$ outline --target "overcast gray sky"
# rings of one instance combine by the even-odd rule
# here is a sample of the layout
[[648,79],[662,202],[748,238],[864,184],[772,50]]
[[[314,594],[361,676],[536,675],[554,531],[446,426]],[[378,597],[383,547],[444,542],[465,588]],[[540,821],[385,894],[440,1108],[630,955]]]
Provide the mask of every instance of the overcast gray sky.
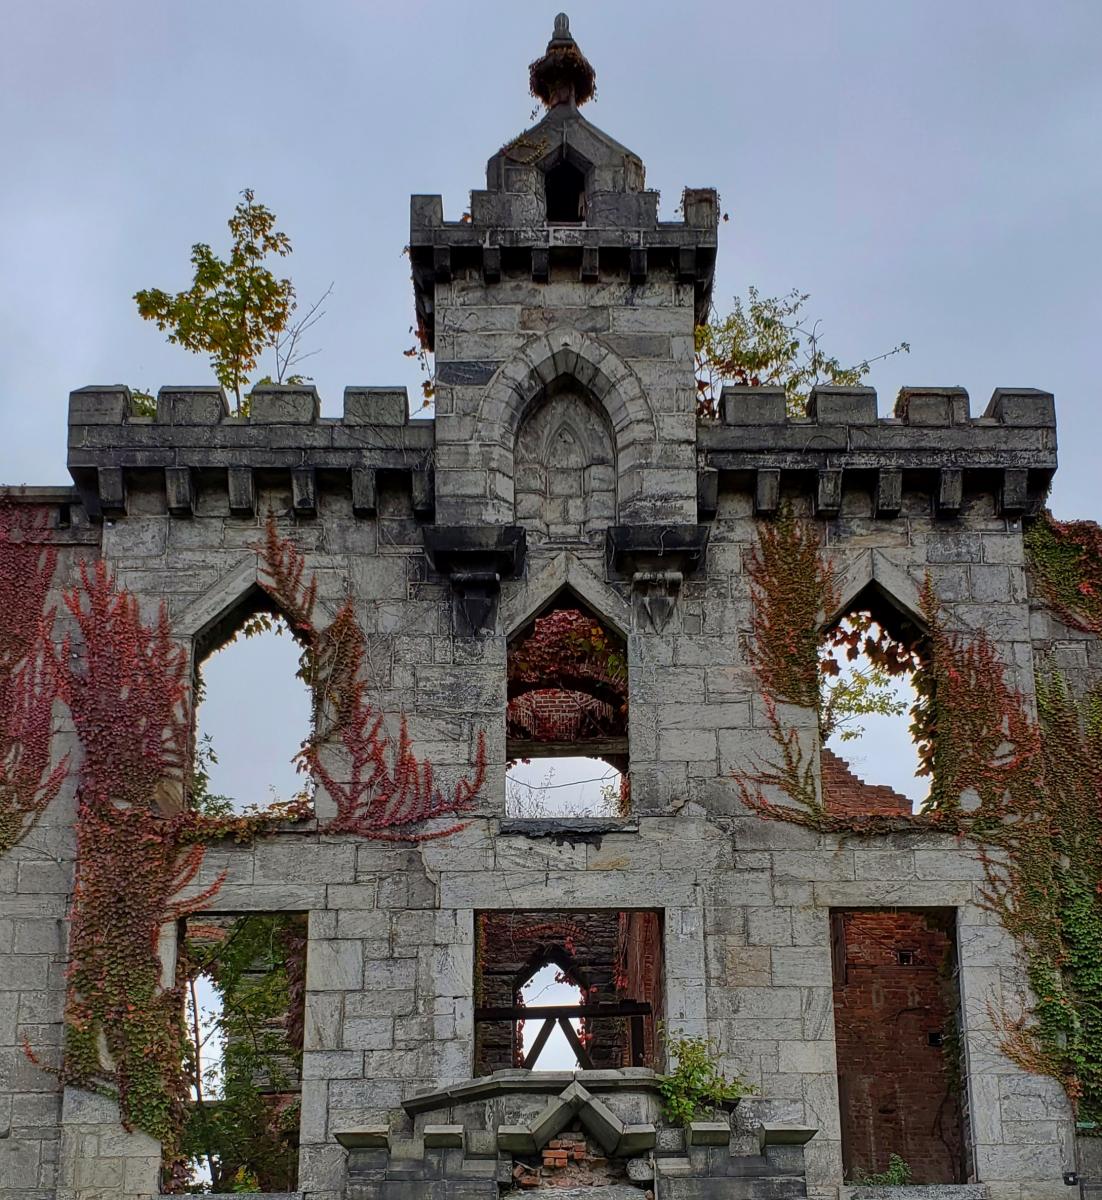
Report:
[[[304,300],[335,284],[311,366],[327,413],[338,414],[345,384],[418,386],[418,370],[401,353],[411,343],[412,299],[405,256],[410,192],[442,192],[448,217],[458,218],[495,148],[532,122],[525,69],[549,38],[556,4],[264,0],[8,0],[0,59],[0,135],[6,170],[0,194],[0,479],[12,483],[64,482],[65,412],[69,389],[107,381],[145,387],[213,381],[206,362],[171,346],[135,313],[131,295],[141,287],[183,288],[193,241],[225,247],[225,221],[244,186],[275,210],[296,248],[289,268]],[[811,293],[829,351],[855,361],[907,339],[913,351],[874,368],[884,413],[902,383],[966,385],[978,414],[995,386],[1040,386],[1056,392],[1062,453],[1052,503],[1062,517],[1098,516],[1098,347],[1102,322],[1102,146],[1102,4],[1097,0],[789,0],[680,0],[573,0],[572,29],[597,71],[600,95],[586,115],[641,155],[670,219],[685,185],[718,187],[729,222],[721,226],[717,301],[753,284],[774,295],[796,286]]]

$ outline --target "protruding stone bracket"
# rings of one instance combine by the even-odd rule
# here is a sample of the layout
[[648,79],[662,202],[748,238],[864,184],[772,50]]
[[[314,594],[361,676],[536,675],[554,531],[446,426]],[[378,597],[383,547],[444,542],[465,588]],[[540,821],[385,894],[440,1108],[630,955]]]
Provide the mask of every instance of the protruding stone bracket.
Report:
[[126,514],[126,486],[122,467],[102,466],[97,469],[97,485],[98,513],[90,513],[90,516],[100,515],[108,517]]
[[675,609],[683,578],[681,571],[639,571],[632,576],[633,592],[638,599],[641,607],[655,632],[660,633],[665,629]]
[[299,517],[316,517],[318,508],[317,486],[315,470],[311,467],[300,467],[291,469],[292,497],[292,504],[295,515]]
[[370,1126],[360,1130],[334,1131],[333,1136],[345,1149],[375,1149],[390,1150],[390,1131],[387,1125]]
[[694,573],[703,565],[709,537],[709,526],[698,524],[612,526],[608,528],[606,538],[606,562],[610,572],[623,576],[628,575],[634,576],[640,572],[679,572],[682,576]]
[[719,471],[713,468],[703,467],[698,470],[697,491],[697,514],[699,520],[709,520],[714,519],[718,511],[719,493]]
[[827,469],[818,471],[816,498],[816,511],[818,515],[826,517],[837,516],[841,508],[843,489],[843,471],[835,469]]
[[959,468],[945,468],[939,472],[936,498],[935,502],[937,514],[943,517],[954,517],[958,515],[963,502],[963,471]]
[[763,1154],[767,1146],[804,1146],[819,1132],[817,1128],[778,1122],[762,1123],[758,1130],[759,1146]]
[[455,601],[454,618],[457,633],[475,636],[492,631],[502,579],[514,579],[523,572],[527,539],[524,529],[516,526],[428,526],[424,531],[426,554],[432,569],[450,580]]
[[779,507],[780,495],[781,471],[776,469],[764,469],[756,472],[755,479],[755,512],[759,515],[769,515],[775,513]]
[[227,471],[228,502],[231,515],[248,517],[254,515],[256,510],[256,493],[252,467],[245,466],[230,466]]
[[890,469],[878,470],[876,496],[876,517],[896,517],[902,509],[902,470]]

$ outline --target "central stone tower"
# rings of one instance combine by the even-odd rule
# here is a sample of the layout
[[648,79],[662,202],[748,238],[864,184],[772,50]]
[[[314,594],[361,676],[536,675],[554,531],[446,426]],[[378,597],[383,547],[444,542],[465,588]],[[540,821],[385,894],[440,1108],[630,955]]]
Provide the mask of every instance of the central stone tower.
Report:
[[531,65],[531,90],[548,108],[541,121],[494,152],[487,165],[485,189],[472,192],[470,212],[457,221],[444,221],[440,196],[412,197],[410,243],[419,327],[425,345],[436,353],[436,520],[447,526],[520,526],[532,542],[600,541],[608,525],[695,524],[697,517],[693,330],[709,306],[716,249],[717,203],[713,189],[685,190],[682,221],[658,221],[658,192],[646,189],[642,159],[590,123],[578,110],[595,92],[595,74],[571,35],[566,16],[559,15],[545,55]]

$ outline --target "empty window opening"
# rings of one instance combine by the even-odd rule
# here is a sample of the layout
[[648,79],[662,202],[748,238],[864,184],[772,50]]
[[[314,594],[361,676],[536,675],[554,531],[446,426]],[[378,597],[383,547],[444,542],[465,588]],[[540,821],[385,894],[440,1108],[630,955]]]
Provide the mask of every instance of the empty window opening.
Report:
[[564,159],[545,173],[547,223],[579,223],[585,221],[585,177],[582,171]]
[[627,715],[628,694],[626,652],[623,640],[581,607],[565,606],[551,609],[513,639],[508,649],[508,675],[506,813],[520,817],[621,816],[629,810]]
[[298,748],[311,727],[312,707],[310,691],[299,675],[301,648],[283,618],[260,611],[246,618],[238,631],[202,661],[197,673],[195,750],[191,794],[191,803],[207,812],[224,814],[293,799],[309,788],[288,750]]
[[287,1192],[296,1190],[305,994],[306,920],[303,914],[216,916],[205,914],[187,919],[181,931],[178,977],[184,993],[189,1103],[181,1144],[182,1164],[173,1167],[173,1184],[191,1191],[226,1193],[246,1191]]
[[662,1019],[661,924],[658,913],[643,910],[555,911],[485,911],[476,914],[476,1027],[475,1074],[482,1075],[510,1067],[538,1070],[605,1069],[655,1065],[655,1024]]
[[929,792],[926,780],[917,774],[921,763],[911,727],[913,710],[918,700],[914,674],[922,668],[923,643],[918,629],[871,591],[825,635],[820,660],[824,683],[821,728],[823,739],[822,773],[824,802],[831,811],[847,814],[910,814],[919,808]]
[[[588,1038],[580,1016],[523,1020],[517,1022],[517,1027],[521,1065],[537,1066],[542,1070],[571,1070],[582,1066],[573,1045],[584,1046]],[[520,990],[520,1002],[524,1008],[559,1007],[576,1011],[584,1004],[586,998],[580,986],[568,972],[551,962],[537,968]],[[562,1027],[565,1020],[573,1033],[569,1039]]]
[[965,1182],[968,1178],[960,1081],[959,994],[952,910],[894,911],[848,910],[832,912],[835,1016],[844,1168],[848,1181],[885,1170],[893,1153],[908,1163],[914,1184]]
[[573,817],[618,817],[624,814],[626,803],[626,777],[614,766],[600,759],[577,757],[545,758],[535,757],[509,763],[506,774],[506,816],[535,819],[560,816]]

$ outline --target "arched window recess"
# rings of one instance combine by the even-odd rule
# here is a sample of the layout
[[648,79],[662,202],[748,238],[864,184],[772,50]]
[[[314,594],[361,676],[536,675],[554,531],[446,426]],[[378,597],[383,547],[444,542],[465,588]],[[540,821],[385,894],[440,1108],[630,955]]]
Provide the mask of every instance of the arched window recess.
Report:
[[259,586],[255,586],[194,637],[194,720],[192,766],[187,795],[192,808],[212,816],[223,816],[311,796],[310,781],[298,771],[296,752],[314,725],[313,697],[303,675],[302,646],[279,608]]
[[507,660],[508,681],[506,814],[515,818],[625,816],[630,804],[628,778],[628,686],[626,648],[623,638],[597,617],[570,593],[564,591],[510,641]]
[[920,699],[924,682],[922,673],[928,658],[926,636],[917,619],[891,600],[874,582],[862,590],[824,632],[820,653],[821,690],[820,731],[823,750],[822,776],[824,804],[836,812],[910,814],[925,798],[928,790],[920,776],[925,771],[918,744]]

